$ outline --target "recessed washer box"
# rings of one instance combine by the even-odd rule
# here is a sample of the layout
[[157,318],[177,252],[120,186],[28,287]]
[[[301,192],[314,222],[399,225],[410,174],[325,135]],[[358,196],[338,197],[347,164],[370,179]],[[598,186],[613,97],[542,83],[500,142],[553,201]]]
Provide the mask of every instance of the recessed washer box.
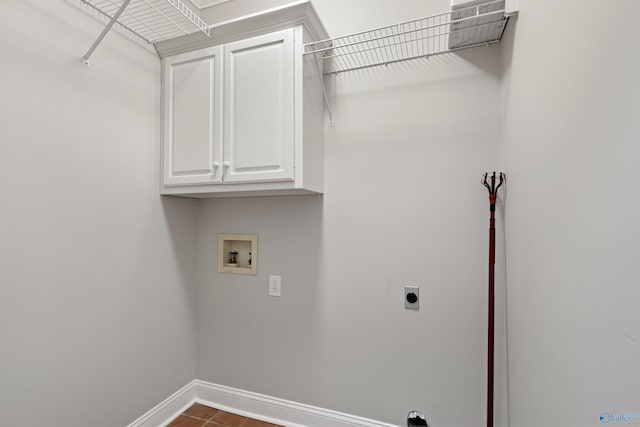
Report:
[[257,275],[257,234],[219,234],[218,255],[218,272],[223,273]]

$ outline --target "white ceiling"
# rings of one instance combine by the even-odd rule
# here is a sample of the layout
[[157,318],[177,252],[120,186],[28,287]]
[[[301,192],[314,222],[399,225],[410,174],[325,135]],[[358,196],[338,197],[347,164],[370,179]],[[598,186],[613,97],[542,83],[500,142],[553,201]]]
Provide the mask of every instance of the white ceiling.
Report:
[[198,8],[201,9],[212,6],[227,2],[233,0],[191,0],[189,1],[193,4]]

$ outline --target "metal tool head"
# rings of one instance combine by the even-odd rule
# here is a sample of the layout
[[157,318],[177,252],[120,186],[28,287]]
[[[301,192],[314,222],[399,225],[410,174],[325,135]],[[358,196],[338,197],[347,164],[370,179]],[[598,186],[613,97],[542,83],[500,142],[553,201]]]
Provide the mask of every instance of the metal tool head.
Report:
[[497,191],[504,182],[506,178],[505,174],[501,172],[498,175],[495,171],[490,174],[489,173],[485,173],[481,182],[488,190],[490,195],[494,195],[497,194]]

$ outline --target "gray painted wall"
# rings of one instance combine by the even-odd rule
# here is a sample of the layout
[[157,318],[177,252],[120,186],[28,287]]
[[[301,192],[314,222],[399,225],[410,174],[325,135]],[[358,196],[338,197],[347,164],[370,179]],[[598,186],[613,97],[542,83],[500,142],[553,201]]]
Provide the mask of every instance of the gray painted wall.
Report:
[[[640,317],[639,302],[640,210],[640,83],[640,51],[634,31],[640,24],[640,3],[634,0],[586,1],[521,0],[521,14],[502,46],[505,57],[504,101],[505,161],[510,174],[507,216],[508,287],[511,425],[515,427],[578,427],[602,425],[598,418],[602,412],[637,414],[640,397]],[[640,422],[636,417],[629,425]]]
[[[638,412],[639,298],[637,258],[640,254],[638,121],[640,56],[632,37],[640,15],[637,2],[520,0],[521,14],[499,46],[333,78],[331,87],[336,126],[326,130],[326,194],[322,196],[223,199],[203,201],[157,197],[160,131],[159,62],[153,53],[113,32],[98,49],[90,69],[81,68],[79,60],[104,24],[77,8],[79,1],[1,0],[0,9],[0,313],[0,424],[16,426],[126,425],[195,377],[205,380],[399,424],[411,408],[425,411],[435,426],[478,427],[484,418],[487,201],[478,179],[482,171],[505,168],[509,176],[506,217],[507,226],[510,426],[518,427],[598,425],[601,412]],[[445,10],[447,1],[316,0],[315,4],[330,33],[337,35]],[[258,277],[217,274],[217,234],[224,232],[259,233]],[[421,286],[422,308],[418,313],[402,309],[402,286]],[[507,425],[505,371],[498,371],[498,421]],[[282,298],[267,297],[267,275],[282,274]],[[498,365],[505,367],[504,310],[499,310]],[[238,0],[240,13],[254,12],[261,2]],[[499,308],[504,306],[504,264],[499,265]]]
[[[265,316],[248,330],[248,337],[261,337],[257,363],[248,355],[235,357],[223,344],[243,336],[227,306],[228,323],[204,309],[199,311],[199,377],[397,423],[408,408],[424,409],[438,426],[480,426],[484,408],[483,348],[484,198],[472,184],[477,172],[503,166],[509,175],[507,213],[510,426],[598,426],[601,413],[638,413],[638,296],[639,208],[638,169],[639,56],[632,34],[639,17],[637,1],[522,1],[519,20],[511,24],[497,54],[504,66],[497,71],[487,50],[418,63],[339,77],[333,81],[336,127],[327,129],[327,191],[322,201],[309,199],[210,201],[203,205],[198,260],[200,304],[221,308],[238,292],[248,293],[247,306]],[[291,212],[307,211],[284,237],[262,238],[260,277],[241,286],[204,265],[214,248],[209,246],[216,232],[250,230],[272,236],[268,229],[287,229]],[[330,33],[336,35],[420,15],[400,16],[402,8],[379,1],[367,9],[361,2],[325,1],[314,2]],[[422,285],[427,308],[416,315],[403,312],[396,296],[406,282]],[[315,339],[296,340],[271,328],[284,318],[308,326]],[[266,298],[266,275],[283,274],[283,300]],[[498,422],[506,424],[504,372],[500,372]],[[305,386],[282,379],[284,365],[304,379]],[[494,113],[495,79],[501,84],[500,114]],[[294,248],[301,244],[318,261],[313,265]],[[282,355],[276,370],[261,356]],[[321,214],[321,231],[310,231]],[[252,221],[250,211],[261,212],[259,221]],[[280,259],[267,263],[264,252]],[[409,373],[410,366],[418,366],[415,378]],[[501,346],[498,361],[506,354]]]
[[160,114],[160,63],[156,55],[117,33],[110,33],[93,56],[91,69],[83,68],[80,59],[104,26],[104,22],[78,8],[80,1],[1,0],[0,5],[0,231],[0,426],[119,426],[127,424],[195,378],[194,263],[197,201],[158,197]]
[[[481,172],[500,168],[501,128],[501,59],[498,45],[454,55],[331,77],[335,126],[325,129],[325,196],[206,200],[201,203],[198,238],[198,378],[200,379],[405,426],[407,413],[414,408],[426,412],[434,426],[481,426],[485,415],[486,347],[486,277],[488,226],[488,197],[480,182]],[[252,277],[217,273],[217,235],[221,233],[259,233],[259,275]],[[374,14],[360,2],[317,2],[316,6],[329,30],[364,25],[354,10]],[[432,10],[418,10],[416,2],[407,2],[407,11],[389,2],[375,2],[377,20],[395,22],[445,10],[435,2]],[[409,312],[403,307],[403,286],[421,286],[421,311]],[[267,287],[269,274],[282,275],[282,298],[268,297]],[[497,391],[504,394],[501,381]]]

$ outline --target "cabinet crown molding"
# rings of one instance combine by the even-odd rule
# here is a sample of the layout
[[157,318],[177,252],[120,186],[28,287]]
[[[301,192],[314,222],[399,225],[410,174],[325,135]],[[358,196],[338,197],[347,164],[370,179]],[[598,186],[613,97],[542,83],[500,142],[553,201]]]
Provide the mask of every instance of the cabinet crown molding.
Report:
[[159,42],[154,45],[157,52],[162,58],[186,52],[223,44],[300,25],[304,27],[313,40],[322,40],[330,38],[326,30],[310,0],[298,0],[282,6],[273,8],[220,23],[211,26],[211,37],[202,34],[191,34]]

